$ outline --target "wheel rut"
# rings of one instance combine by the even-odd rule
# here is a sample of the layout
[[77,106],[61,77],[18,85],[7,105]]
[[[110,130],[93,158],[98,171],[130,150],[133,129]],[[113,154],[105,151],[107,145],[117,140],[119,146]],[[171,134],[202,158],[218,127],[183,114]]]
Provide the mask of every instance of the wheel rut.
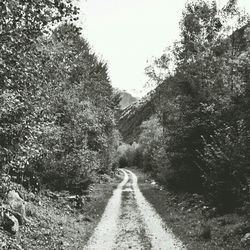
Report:
[[84,248],[86,250],[121,250],[130,249],[137,250],[141,249],[150,250],[150,249],[157,250],[182,250],[186,249],[180,240],[176,238],[172,231],[168,228],[154,209],[146,200],[140,191],[137,182],[137,178],[135,174],[127,169],[122,170],[124,175],[124,179],[118,186],[106,207],[103,215],[90,240]]
[[121,213],[119,219],[118,233],[114,249],[116,250],[131,249],[151,249],[151,245],[150,241],[147,237],[144,224],[140,214],[138,206],[136,201],[134,192],[132,184],[132,179],[130,179],[128,183],[123,187],[122,194]]

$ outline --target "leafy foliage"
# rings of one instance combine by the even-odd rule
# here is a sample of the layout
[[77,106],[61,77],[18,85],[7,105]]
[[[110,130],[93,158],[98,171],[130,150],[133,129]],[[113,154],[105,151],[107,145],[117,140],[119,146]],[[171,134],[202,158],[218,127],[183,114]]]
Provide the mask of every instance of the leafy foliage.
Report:
[[248,178],[247,180],[246,175],[249,170],[249,147],[250,138],[249,131],[244,127],[243,121],[239,121],[235,127],[231,127],[227,126],[217,130],[211,138],[209,143],[204,140],[204,151],[201,156],[203,162],[202,166],[202,177],[204,181],[204,185],[207,191],[208,198],[213,201],[214,204],[219,204],[223,203],[227,208],[231,209],[247,200],[249,193]]
[[78,8],[69,1],[48,1],[44,0],[32,1],[11,0],[2,2],[0,10],[0,22],[1,32],[0,41],[2,45],[0,49],[0,99],[1,103],[0,120],[0,151],[1,159],[0,166],[1,172],[9,174],[12,178],[23,184],[37,189],[42,185],[47,185],[52,188],[76,190],[80,191],[96,178],[97,172],[109,172],[115,165],[114,154],[120,137],[115,131],[115,121],[114,116],[116,109],[113,91],[109,81],[106,64],[98,60],[96,56],[91,52],[88,44],[81,34],[81,29],[70,22],[77,19]]
[[[237,1],[230,1],[223,9],[218,9],[215,1],[211,2],[203,0],[189,1],[186,5],[180,25],[181,31],[181,39],[174,44],[172,48],[168,48],[162,56],[146,69],[146,73],[158,84],[153,99],[159,124],[155,123],[155,129],[152,124],[144,128],[140,138],[148,138],[141,141],[141,148],[147,149],[144,154],[151,171],[156,172],[166,184],[176,189],[194,192],[203,193],[212,204],[217,206],[222,210],[229,210],[241,205],[250,198],[249,187],[250,175],[248,166],[250,162],[248,154],[249,150],[249,64],[249,31],[248,16],[237,7]],[[155,132],[162,127],[163,133],[157,141],[154,133],[150,133],[151,129]]]

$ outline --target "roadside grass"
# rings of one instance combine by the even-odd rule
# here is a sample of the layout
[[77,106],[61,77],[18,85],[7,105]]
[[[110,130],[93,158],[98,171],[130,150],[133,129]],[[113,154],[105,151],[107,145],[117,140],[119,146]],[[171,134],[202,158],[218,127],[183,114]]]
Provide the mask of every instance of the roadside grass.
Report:
[[87,200],[82,209],[77,209],[63,199],[53,199],[45,195],[41,195],[37,198],[40,202],[27,202],[27,211],[28,217],[31,222],[29,224],[21,226],[18,234],[14,236],[9,234],[0,227],[0,250],[10,249],[13,250],[17,249],[30,250],[69,250],[82,249],[86,245],[87,241],[92,234],[101,217],[109,199],[112,195],[114,190],[117,186],[123,176],[118,175],[106,182],[99,183],[93,185]]
[[242,237],[250,230],[250,226],[245,217],[235,213],[223,215],[207,214],[203,209],[207,207],[201,197],[197,195],[179,193],[175,193],[155,183],[147,174],[143,173],[139,170],[135,168],[131,170],[137,175],[139,187],[145,197],[152,205],[166,223],[166,224],[181,241],[186,245],[187,249],[194,250],[240,250],[245,249],[241,242]]

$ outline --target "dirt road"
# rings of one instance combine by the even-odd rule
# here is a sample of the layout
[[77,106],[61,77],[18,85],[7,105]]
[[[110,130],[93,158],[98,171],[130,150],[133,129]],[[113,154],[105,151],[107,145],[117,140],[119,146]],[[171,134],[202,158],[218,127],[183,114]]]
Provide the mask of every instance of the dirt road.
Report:
[[84,248],[86,250],[109,250],[136,249],[173,250],[185,249],[185,247],[173,234],[169,228],[165,225],[160,217],[152,207],[146,200],[139,189],[136,175],[130,171],[125,169],[120,171],[122,171],[124,175],[124,179],[118,186],[108,203],[100,221],[88,243]]

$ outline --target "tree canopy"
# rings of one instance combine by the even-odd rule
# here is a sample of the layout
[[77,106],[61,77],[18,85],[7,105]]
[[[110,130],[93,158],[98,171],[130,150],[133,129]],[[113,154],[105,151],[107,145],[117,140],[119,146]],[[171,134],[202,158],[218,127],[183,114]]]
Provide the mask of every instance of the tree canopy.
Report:
[[6,174],[15,180],[31,188],[37,188],[44,185],[57,189],[81,190],[94,180],[99,172],[110,172],[115,165],[115,150],[118,145],[119,135],[115,128],[115,114],[116,110],[115,95],[109,81],[107,65],[98,59],[91,49],[87,41],[83,38],[81,29],[73,23],[77,19],[78,9],[71,1],[57,0],[53,1],[47,0],[31,1],[15,0],[1,1],[0,14],[1,47],[0,52],[0,100],[1,104],[0,119],[0,168],[2,174]]
[[[249,202],[250,193],[249,150],[250,143],[249,138],[249,69],[250,63],[249,58],[249,17],[238,6],[236,1],[229,1],[222,9],[218,9],[215,1],[196,0],[187,2],[180,24],[181,35],[179,41],[175,42],[173,46],[167,49],[161,57],[156,59],[154,63],[146,68],[146,72],[152,80],[158,85],[150,99],[152,113],[149,121],[141,125],[141,134],[139,138],[142,158],[147,159],[141,167],[150,171],[168,186],[179,190],[199,193],[203,193],[211,204],[223,210],[229,210]],[[156,135],[158,129],[163,132]]]

